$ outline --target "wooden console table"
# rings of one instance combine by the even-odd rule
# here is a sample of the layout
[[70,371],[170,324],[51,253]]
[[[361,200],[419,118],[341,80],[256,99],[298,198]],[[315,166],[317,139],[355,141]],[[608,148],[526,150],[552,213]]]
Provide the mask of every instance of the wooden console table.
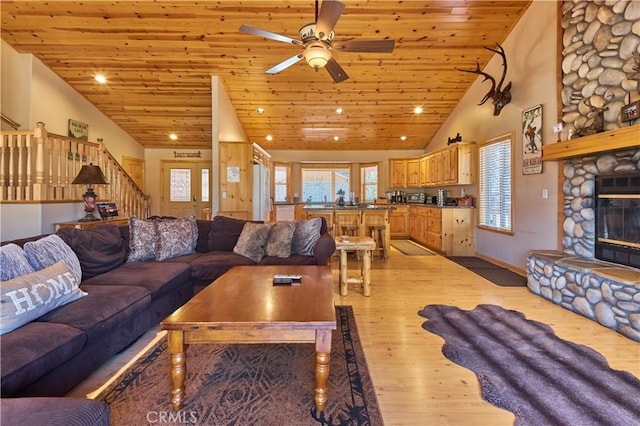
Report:
[[129,219],[127,218],[111,218],[106,220],[86,221],[74,221],[66,222],[54,223],[54,230],[57,231],[62,228],[66,228],[87,229],[95,226],[107,224],[118,225],[128,225]]

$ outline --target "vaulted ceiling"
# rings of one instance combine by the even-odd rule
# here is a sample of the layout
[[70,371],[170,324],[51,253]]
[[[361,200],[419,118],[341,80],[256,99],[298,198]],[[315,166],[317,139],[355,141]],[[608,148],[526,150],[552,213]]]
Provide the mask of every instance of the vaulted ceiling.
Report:
[[[33,54],[145,147],[207,148],[211,146],[211,75],[219,76],[250,140],[270,149],[322,150],[395,150],[424,148],[478,75],[459,72],[456,68],[476,69],[476,59],[483,68],[493,54],[484,48],[503,41],[529,5],[530,1],[478,1],[468,0],[404,1],[342,0],[346,7],[335,27],[334,42],[365,39],[395,39],[393,53],[359,53],[333,50],[333,54],[350,78],[337,84],[323,68],[316,72],[302,60],[276,75],[265,74],[265,70],[303,51],[301,47],[239,32],[240,25],[246,24],[297,39],[300,27],[316,20],[314,0],[272,1],[18,1],[1,1],[1,37],[19,52]],[[96,73],[105,74],[108,83],[100,85],[93,80]],[[420,105],[425,112],[417,116],[412,109]],[[170,132],[178,135],[178,141],[169,140]],[[342,114],[334,112],[340,106]]]

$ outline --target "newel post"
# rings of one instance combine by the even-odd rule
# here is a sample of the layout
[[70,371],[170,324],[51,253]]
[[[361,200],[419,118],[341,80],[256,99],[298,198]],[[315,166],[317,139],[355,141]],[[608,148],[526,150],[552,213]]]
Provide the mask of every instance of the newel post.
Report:
[[43,122],[37,122],[34,131],[34,136],[36,140],[36,150],[35,173],[35,179],[33,187],[33,199],[36,201],[40,201],[44,199],[44,194],[46,193],[45,184],[45,161],[44,150],[45,142],[48,137],[48,133]]

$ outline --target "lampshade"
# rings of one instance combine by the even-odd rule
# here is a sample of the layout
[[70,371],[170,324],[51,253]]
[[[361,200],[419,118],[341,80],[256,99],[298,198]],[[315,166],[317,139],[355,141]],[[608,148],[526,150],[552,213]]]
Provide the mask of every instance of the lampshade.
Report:
[[73,184],[89,185],[98,184],[108,184],[104,175],[102,171],[99,166],[95,166],[91,163],[88,165],[83,165],[79,173],[72,183]]
[[331,53],[321,42],[317,42],[310,45],[306,48],[303,54],[308,64],[317,71],[319,69],[324,67],[332,57]]

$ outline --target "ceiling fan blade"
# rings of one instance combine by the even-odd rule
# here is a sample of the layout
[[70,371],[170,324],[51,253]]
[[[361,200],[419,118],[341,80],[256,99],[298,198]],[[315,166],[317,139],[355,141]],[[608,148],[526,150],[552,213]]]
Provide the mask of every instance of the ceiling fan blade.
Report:
[[298,54],[274,66],[266,71],[267,74],[277,74],[282,71],[301,60],[304,56],[302,54]]
[[338,83],[347,80],[349,77],[345,71],[338,63],[334,58],[331,58],[325,66],[325,68],[328,72],[334,81],[334,82]]
[[341,16],[345,6],[344,4],[338,1],[330,0],[324,0],[321,6],[316,24],[316,36],[320,39],[326,39],[333,30],[337,22]]
[[302,42],[298,40],[278,34],[261,29],[247,25],[242,24],[239,31],[245,33],[254,35],[266,38],[277,41],[286,43],[302,45]]
[[394,50],[395,42],[393,39],[382,39],[378,40],[353,40],[335,43],[334,42],[333,48],[337,50],[349,52],[378,53],[390,53]]

